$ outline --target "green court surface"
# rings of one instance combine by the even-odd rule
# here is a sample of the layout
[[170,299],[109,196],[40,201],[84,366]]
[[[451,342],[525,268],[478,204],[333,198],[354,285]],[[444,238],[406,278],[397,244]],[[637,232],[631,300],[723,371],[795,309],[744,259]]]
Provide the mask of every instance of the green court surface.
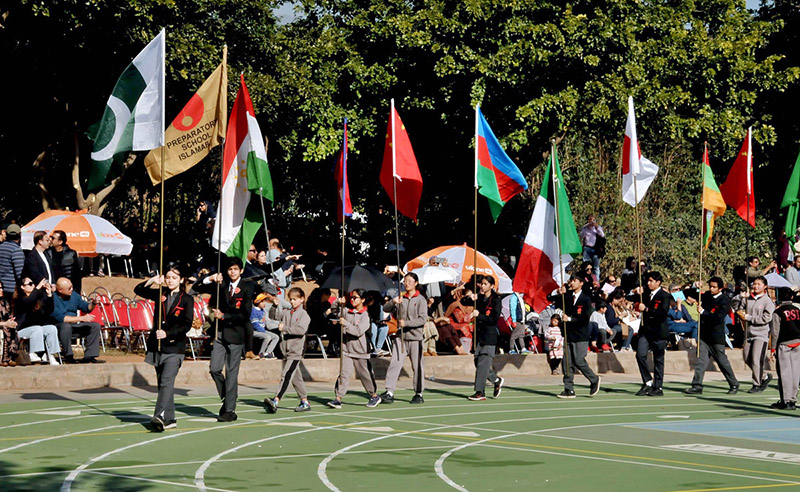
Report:
[[426,391],[424,405],[409,405],[410,391],[398,391],[396,403],[367,410],[363,392],[350,392],[341,411],[323,406],[330,391],[312,392],[312,412],[293,413],[297,400],[289,393],[275,416],[265,413],[261,402],[268,392],[253,388],[239,396],[238,422],[223,424],[212,419],[220,404],[216,396],[178,396],[178,428],[159,434],[148,431],[153,395],[142,397],[119,392],[83,399],[25,395],[22,401],[0,404],[0,490],[198,490],[221,491],[268,490],[504,491],[513,490],[594,491],[708,491],[777,489],[800,490],[800,423],[795,412],[773,411],[767,406],[778,398],[774,387],[763,394],[726,396],[724,383],[709,383],[703,396],[687,396],[680,393],[686,384],[666,384],[664,398],[633,396],[639,385],[628,383],[604,384],[599,395],[591,399],[585,386],[579,387],[576,400],[560,400],[554,397],[561,389],[553,378],[548,385],[525,386],[509,382],[499,398],[477,403],[465,399],[472,392],[467,384],[439,384]]

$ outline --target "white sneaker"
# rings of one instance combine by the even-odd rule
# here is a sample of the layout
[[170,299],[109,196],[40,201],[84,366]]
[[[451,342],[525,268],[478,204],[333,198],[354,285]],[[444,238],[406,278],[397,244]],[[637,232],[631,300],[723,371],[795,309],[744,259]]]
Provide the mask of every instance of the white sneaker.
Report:
[[51,354],[51,355],[48,356],[48,360],[50,365],[56,366],[60,365],[60,362],[59,362],[57,357],[56,356]]
[[30,352],[32,353],[29,353],[29,356],[31,363],[37,363],[42,362],[42,360],[40,356],[34,352]]

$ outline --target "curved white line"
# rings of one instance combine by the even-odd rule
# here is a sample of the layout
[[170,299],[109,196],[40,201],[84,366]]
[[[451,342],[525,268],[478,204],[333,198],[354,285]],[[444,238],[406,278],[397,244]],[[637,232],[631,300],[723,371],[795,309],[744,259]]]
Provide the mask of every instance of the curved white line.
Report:
[[120,99],[112,95],[108,98],[107,106],[113,113],[115,121],[115,126],[113,135],[111,139],[105,147],[101,149],[91,153],[92,160],[99,161],[104,161],[113,157],[125,128],[131,116],[131,112],[125,103]]
[[70,492],[72,484],[80,473],[93,464],[104,459],[109,456],[140,446],[157,442],[168,439],[204,432],[215,430],[227,429],[231,427],[248,424],[251,422],[242,422],[242,423],[196,430],[173,434],[153,439],[142,441],[126,446],[112,450],[91,459],[72,470],[62,483],[61,492]]
[[141,422],[133,422],[135,423],[118,424],[101,428],[97,428],[65,434],[57,436],[53,436],[32,441],[29,441],[7,448],[0,449],[0,453],[3,453],[32,445],[38,444],[56,439],[78,435],[88,434],[110,429],[115,429],[121,427],[133,425],[141,425]]

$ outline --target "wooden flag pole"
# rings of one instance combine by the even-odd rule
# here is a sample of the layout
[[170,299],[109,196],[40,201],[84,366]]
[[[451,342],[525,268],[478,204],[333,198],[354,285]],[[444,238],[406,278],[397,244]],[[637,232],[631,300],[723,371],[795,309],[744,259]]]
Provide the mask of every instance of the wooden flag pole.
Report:
[[[553,188],[553,195],[555,211],[556,235],[558,247],[559,263],[559,275],[562,283],[561,288],[564,284],[564,271],[562,251],[561,246],[558,195],[559,188],[561,184],[558,180],[556,170],[556,146],[555,139],[551,139],[551,177]],[[564,373],[567,378],[570,374],[570,359],[566,325],[563,322],[563,316],[566,312],[565,292],[561,292],[562,308],[562,320],[564,344]]]
[[[161,171],[160,194],[160,218],[159,261],[159,275],[164,278],[163,260],[164,242],[164,211],[166,198],[165,195],[165,153],[166,145],[162,145],[161,150]],[[161,329],[163,304],[163,282],[159,284],[158,309],[157,323],[155,326],[157,331]],[[157,337],[158,352],[161,352],[161,339]]]
[[[392,154],[392,173],[393,195],[395,227],[396,252],[398,296],[402,296],[401,288],[400,273],[399,232],[399,226],[397,202],[396,172],[396,155],[395,120],[394,116],[395,114],[394,99],[392,98],[390,102],[390,112],[392,139],[391,138]],[[405,343],[405,332],[400,325],[400,310],[398,307],[397,314],[398,329],[401,331],[401,341]]]
[[[220,195],[219,204],[217,212],[217,220],[215,226],[217,229],[217,247],[218,251],[217,260],[217,274],[221,276],[221,257],[222,253],[221,248],[222,224],[222,217],[223,205],[222,194],[224,179],[224,152],[227,142],[224,138],[221,147],[220,190]],[[216,344],[219,333],[218,326],[218,319],[215,315],[214,320],[214,335],[213,340]],[[220,282],[216,282],[216,300],[215,309],[219,311]]]
[[643,303],[643,299],[642,268],[642,247],[640,225],[640,221],[638,205],[638,196],[636,175],[633,175],[634,199],[635,204],[634,208],[636,223],[637,240],[638,258],[637,268],[640,291],[640,303]]
[[[706,170],[705,157],[707,154],[707,142],[704,142],[704,156],[701,162],[701,184],[703,191],[701,197],[700,245],[699,266],[697,289],[698,287],[698,307],[701,307],[701,299],[702,295],[701,288],[703,276],[703,254],[705,246],[704,240],[705,216],[706,212],[704,207],[705,203],[705,174]],[[696,355],[698,359],[700,355],[700,346],[699,342],[700,338],[701,322],[702,317],[698,311],[698,321]]]
[[[474,209],[473,213],[474,219],[474,240],[473,263],[473,293],[476,297],[473,307],[473,312],[477,312],[477,299],[478,295],[477,276],[478,230],[478,187],[477,176],[478,170],[479,140],[478,136],[479,132],[479,119],[478,117],[479,105],[475,106],[475,155],[474,164],[475,168],[474,191]],[[470,321],[474,340],[476,335],[476,317],[472,317]],[[472,349],[476,349],[474,342]]]
[[[342,226],[341,235],[342,239],[341,258],[341,282],[340,297],[345,299],[345,305],[340,306],[340,318],[343,318],[344,310],[346,305],[345,290],[345,259],[346,235],[345,216],[346,208],[345,197],[346,187],[345,185],[347,177],[346,172],[347,148],[347,119],[345,116],[344,121],[344,133],[342,155],[342,167],[341,171],[342,187],[340,192],[341,208],[341,218]],[[339,358],[339,373],[341,378],[343,367],[343,347],[344,343],[343,328],[339,323],[340,335]]]

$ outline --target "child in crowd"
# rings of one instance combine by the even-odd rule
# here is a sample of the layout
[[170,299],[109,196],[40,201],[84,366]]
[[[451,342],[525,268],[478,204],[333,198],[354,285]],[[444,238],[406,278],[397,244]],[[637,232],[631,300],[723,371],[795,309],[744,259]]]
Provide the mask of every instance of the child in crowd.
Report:
[[266,325],[268,317],[267,312],[269,303],[273,301],[273,297],[266,293],[260,293],[254,301],[250,317],[250,321],[253,327],[254,333],[253,332],[254,339],[262,340],[258,354],[261,358],[274,358],[273,352],[279,340],[279,336],[268,330]]
[[545,338],[547,342],[548,353],[548,360],[551,370],[551,375],[558,375],[560,366],[563,358],[564,341],[561,324],[561,318],[560,314],[553,314],[550,320],[550,324],[545,333]]
[[[362,289],[356,289],[349,293],[349,305],[341,314],[338,321],[342,331],[343,341],[341,352],[341,370],[335,386],[335,399],[327,403],[328,407],[338,409],[342,408],[342,399],[347,392],[353,369],[369,395],[368,408],[376,408],[382,400],[377,394],[377,386],[370,358],[370,352],[366,334],[370,327],[370,321],[364,301],[367,292]],[[343,307],[347,301],[343,296],[339,301]]]
[[305,338],[310,322],[310,318],[304,308],[305,297],[303,290],[296,286],[288,290],[288,299],[292,309],[284,312],[279,328],[283,339],[281,349],[285,357],[283,369],[276,396],[271,399],[267,397],[264,401],[267,413],[276,413],[279,402],[288,388],[290,381],[302,402],[295,408],[295,412],[301,412],[310,410],[302,374],[298,368],[303,358],[305,343]]

